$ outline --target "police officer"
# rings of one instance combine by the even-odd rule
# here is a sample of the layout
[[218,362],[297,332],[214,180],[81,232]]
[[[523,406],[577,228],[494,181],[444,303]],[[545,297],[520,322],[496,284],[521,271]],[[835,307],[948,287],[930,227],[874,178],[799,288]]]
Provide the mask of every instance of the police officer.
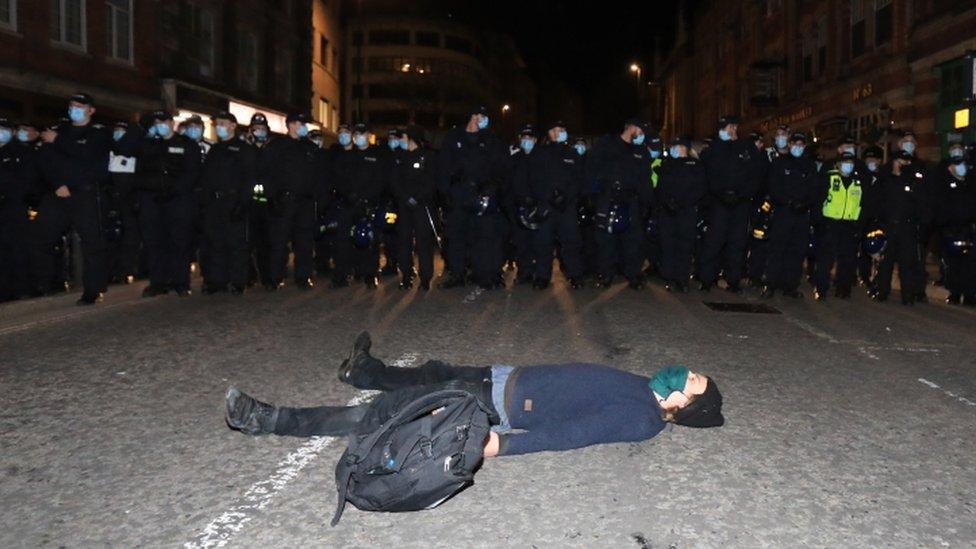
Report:
[[109,167],[111,181],[109,202],[110,206],[106,222],[119,225],[115,229],[109,228],[106,238],[109,249],[111,280],[125,283],[133,281],[139,270],[139,252],[141,241],[138,217],[138,201],[135,188],[137,157],[122,155],[121,150],[136,151],[144,135],[143,131],[137,124],[130,124],[126,121],[117,121],[112,128],[113,144]]
[[465,125],[452,128],[444,137],[439,157],[438,188],[446,209],[447,271],[442,287],[451,288],[464,285],[469,262],[476,282],[485,290],[502,285],[500,270],[503,258],[502,239],[504,232],[504,220],[499,213],[498,203],[502,186],[510,175],[510,163],[505,145],[489,128],[489,113],[486,107],[476,107],[470,111]]
[[29,277],[30,263],[28,234],[32,216],[36,216],[39,198],[37,194],[36,168],[33,164],[36,153],[37,130],[26,124],[16,125],[4,118],[0,118],[0,301],[17,299],[29,293],[32,287]]
[[768,188],[769,170],[775,160],[783,156],[789,156],[789,138],[792,134],[788,126],[784,125],[778,125],[774,133],[772,146],[762,150],[761,155],[763,162],[757,162],[757,176],[759,183],[759,190],[756,195],[750,216],[752,230],[748,245],[748,252],[746,266],[746,275],[750,286],[761,289],[768,259],[769,241],[768,229],[772,211],[772,202],[769,196]]
[[160,110],[151,114],[154,135],[141,140],[137,155],[136,182],[139,198],[139,216],[149,264],[150,284],[143,291],[144,298],[166,294],[172,288],[180,298],[190,295],[189,257],[195,210],[194,188],[200,169],[200,148],[195,142],[175,131],[173,117],[167,112]]
[[320,167],[315,169],[322,175],[318,179],[318,187],[316,208],[319,226],[319,234],[315,252],[316,270],[321,275],[330,275],[334,287],[338,283],[332,267],[338,263],[338,250],[339,239],[348,238],[348,234],[340,234],[340,217],[342,217],[343,206],[334,194],[334,183],[338,178],[337,169],[345,164],[341,161],[344,154],[350,153],[353,148],[351,130],[348,124],[342,123],[337,126],[337,141],[318,154]]
[[515,283],[520,284],[532,283],[536,272],[535,260],[532,247],[533,233],[539,229],[535,219],[526,219],[527,215],[537,216],[548,215],[549,209],[544,207],[540,208],[540,204],[532,195],[532,181],[540,177],[543,169],[538,150],[538,133],[532,125],[527,124],[519,131],[517,150],[511,155],[512,167],[512,186],[503,198],[509,221],[509,235],[517,271]]
[[769,250],[762,294],[763,298],[771,298],[777,289],[786,297],[798,298],[803,297],[798,288],[803,272],[803,261],[809,248],[810,228],[810,211],[820,193],[816,167],[813,161],[805,155],[806,136],[798,131],[790,137],[790,155],[777,158],[770,167],[768,183],[769,194],[772,204],[772,213],[769,230]]
[[924,294],[923,259],[920,238],[921,228],[930,222],[931,213],[930,190],[925,181],[925,171],[907,148],[903,147],[882,174],[879,192],[879,218],[883,226],[888,242],[886,251],[878,270],[876,291],[871,295],[875,301],[885,301],[890,293],[893,268],[898,263],[902,292],[902,304],[913,305],[920,294]]
[[314,285],[313,274],[313,248],[315,224],[314,200],[316,148],[308,139],[308,117],[301,113],[288,114],[286,120],[287,134],[277,137],[270,142],[260,159],[262,166],[261,171],[266,178],[265,192],[268,198],[270,256],[270,283],[265,286],[268,291],[275,291],[283,284],[288,260],[289,242],[294,256],[294,280],[299,289],[311,289]]
[[[46,223],[44,219],[37,220],[53,230],[42,232],[42,242],[34,250],[48,257],[54,241],[60,239],[63,227],[73,226],[81,239],[83,262],[83,293],[77,305],[90,305],[100,302],[108,281],[106,248],[101,228],[102,188],[108,179],[108,161],[112,140],[106,128],[91,121],[96,108],[92,97],[83,92],[69,97],[68,108],[69,121],[45,132],[42,137],[49,145],[43,153],[44,170],[54,193],[54,200],[49,203],[47,219],[60,218],[65,222]],[[40,280],[51,280],[55,276],[47,270],[56,266],[45,257],[40,259]]]
[[[865,149],[863,155],[863,170],[858,172],[861,178],[861,184],[864,189],[864,194],[869,196],[876,197],[879,186],[881,170],[883,163],[884,152],[879,146],[870,146]],[[859,284],[870,289],[873,285],[874,258],[863,249],[864,237],[862,233],[858,251],[858,259],[857,274]],[[862,212],[863,233],[873,230],[879,224],[874,217],[876,212],[872,207],[878,202],[875,200],[867,203],[868,209]]]
[[537,150],[539,168],[529,180],[530,185],[528,196],[548,210],[549,214],[532,234],[532,254],[535,259],[534,289],[547,289],[551,280],[554,254],[558,243],[560,264],[571,288],[578,289],[583,287],[583,268],[581,254],[581,238],[578,219],[578,205],[584,179],[583,167],[578,154],[569,144],[566,124],[559,120],[549,124],[547,142]]
[[[193,226],[190,249],[188,256],[191,262],[197,261],[206,289],[206,281],[210,279],[207,272],[209,264],[209,251],[207,247],[208,242],[204,234],[205,230],[204,209],[208,199],[205,195],[202,181],[198,180],[193,185],[194,205]],[[179,133],[189,138],[200,147],[200,157],[201,165],[204,161],[213,143],[204,137],[204,122],[199,115],[194,114],[179,124]]]
[[267,182],[268,176],[264,169],[263,157],[270,140],[270,128],[266,116],[262,113],[258,112],[253,114],[249,122],[248,131],[245,135],[245,140],[254,147],[257,167],[256,180],[252,193],[248,211],[247,232],[249,251],[249,285],[259,282],[266,288],[278,285],[272,284],[271,261],[270,225]]
[[400,289],[412,288],[414,278],[413,257],[416,252],[421,291],[429,291],[433,273],[433,254],[434,240],[432,208],[436,179],[436,154],[426,146],[425,132],[420,126],[412,125],[406,128],[398,141],[401,151],[394,157],[391,190],[398,206],[397,231],[400,241],[398,265],[401,273]]
[[692,254],[696,236],[699,204],[707,191],[707,181],[704,168],[698,159],[688,156],[692,146],[687,139],[677,138],[670,143],[669,156],[660,167],[655,202],[662,251],[661,270],[668,291],[687,293],[692,266]]
[[203,294],[211,294],[227,291],[242,296],[246,286],[248,273],[247,267],[246,214],[253,187],[256,183],[256,157],[254,148],[236,134],[237,118],[229,112],[221,112],[213,116],[212,120],[218,140],[210,148],[203,166],[200,179],[202,183],[205,213],[204,220],[204,236],[209,256],[208,269],[203,272],[204,280]]
[[[378,228],[376,235],[384,257],[383,266],[380,270],[381,276],[391,276],[397,274],[398,270],[399,249],[400,247],[396,222],[389,222],[395,214],[395,199],[390,193],[391,180],[388,180],[384,186],[384,193],[379,200],[380,214],[384,215],[386,220],[377,219]],[[401,130],[391,128],[388,132],[383,164],[387,169],[391,168],[396,157],[401,154],[400,141]],[[390,170],[388,177],[393,174]]]
[[324,147],[324,134],[319,130],[311,130],[309,134],[309,139],[315,147],[315,166],[313,170],[315,175],[314,192],[316,226],[314,232],[314,269],[317,275],[323,276],[330,274],[332,254],[331,244],[332,240],[324,223],[326,216],[328,204],[332,203],[330,177],[330,151]]
[[848,149],[840,154],[832,168],[819,178],[819,205],[815,212],[818,226],[817,239],[815,285],[815,299],[819,301],[825,300],[831,284],[831,270],[837,265],[834,278],[835,296],[842,299],[849,299],[855,278],[856,258],[858,246],[864,233],[865,220],[870,210],[870,196],[869,187],[863,183],[867,175],[856,170],[856,155]]
[[958,305],[962,303],[968,306],[976,306],[976,250],[973,245],[976,240],[976,185],[968,171],[969,167],[963,155],[950,156],[941,171],[935,175],[935,181],[937,197],[936,218],[944,243],[943,251],[946,265],[945,284],[949,294],[946,303]]
[[[647,137],[645,143],[648,149],[651,160],[650,173],[650,182],[652,195],[657,188],[659,183],[659,175],[660,169],[664,160],[663,148],[664,148],[662,140],[655,131]],[[644,274],[650,276],[660,271],[661,255],[661,244],[659,236],[659,230],[646,235],[644,242],[644,257],[649,262]],[[655,217],[654,222],[658,222]]]
[[597,182],[598,190],[594,197],[598,221],[597,241],[599,260],[598,287],[609,288],[616,273],[622,271],[632,289],[638,290],[645,286],[641,274],[643,234],[642,222],[651,202],[650,168],[651,159],[645,143],[649,129],[641,120],[627,119],[619,135],[607,135],[595,144],[587,164],[588,178]]
[[749,221],[753,200],[759,189],[759,183],[755,177],[755,164],[758,160],[754,144],[747,140],[737,140],[739,119],[728,114],[718,120],[718,139],[702,152],[701,159],[705,166],[709,184],[709,197],[710,205],[707,214],[709,229],[702,248],[699,269],[700,289],[707,292],[715,286],[720,270],[724,272],[728,292],[739,293],[747,242]]
[[[369,128],[360,122],[352,128],[352,148],[347,152],[341,153],[335,161],[334,197],[340,202],[342,210],[338,239],[336,245],[336,266],[333,278],[333,287],[345,287],[351,274],[362,281],[368,289],[374,289],[378,286],[379,258],[379,244],[374,231],[382,230],[385,220],[376,219],[386,195],[391,171],[388,152],[385,145],[371,146]],[[368,223],[374,238],[361,242],[355,242],[353,233],[359,223],[361,227]]]

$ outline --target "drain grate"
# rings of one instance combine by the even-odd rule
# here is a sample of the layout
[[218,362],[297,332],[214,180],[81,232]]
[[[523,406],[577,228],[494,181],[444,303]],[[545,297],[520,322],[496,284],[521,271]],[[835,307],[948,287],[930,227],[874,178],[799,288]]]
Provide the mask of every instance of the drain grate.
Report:
[[782,314],[779,310],[764,304],[740,303],[716,302],[702,302],[713,311],[731,313],[769,314]]

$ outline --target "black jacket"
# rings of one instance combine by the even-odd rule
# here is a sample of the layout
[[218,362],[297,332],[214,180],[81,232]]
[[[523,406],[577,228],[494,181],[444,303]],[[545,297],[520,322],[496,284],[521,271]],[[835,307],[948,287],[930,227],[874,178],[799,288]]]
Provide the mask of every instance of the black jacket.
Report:
[[240,138],[235,138],[216,143],[211,146],[204,162],[200,178],[203,191],[203,198],[206,204],[225,204],[232,208],[242,208],[247,204],[256,181],[256,155],[253,147]]
[[700,161],[691,157],[684,158],[669,158],[664,160],[659,169],[659,175],[658,186],[656,190],[656,202],[669,213],[675,213],[680,210],[694,209],[705,195],[707,191],[707,182],[705,170]]
[[432,204],[436,181],[436,152],[422,147],[412,151],[402,151],[393,156],[393,166],[391,184],[391,192],[401,207],[409,206],[408,202],[411,197],[417,202],[416,207],[426,206]]
[[500,139],[488,129],[469,134],[463,127],[455,127],[448,131],[443,140],[439,154],[437,186],[439,192],[456,204],[467,203],[473,200],[478,191],[487,190],[497,193],[507,184],[510,176],[511,159],[507,149]]
[[201,164],[199,146],[189,138],[175,133],[170,139],[148,137],[143,139],[139,145],[136,168],[137,177],[136,188],[140,190],[155,193],[159,199],[163,199],[191,193],[198,177]]
[[538,169],[533,171],[528,181],[529,185],[528,194],[540,203],[547,203],[552,207],[560,211],[574,207],[582,191],[584,178],[582,160],[573,147],[564,143],[548,143],[536,150]]
[[812,207],[823,192],[821,178],[818,174],[815,162],[807,157],[796,158],[791,155],[776,158],[769,168],[768,187],[768,194],[775,208],[782,209],[788,209],[800,213],[804,213]]
[[112,140],[109,130],[101,125],[90,123],[84,126],[75,126],[71,124],[63,124],[57,128],[57,138],[47,147],[46,160],[50,162],[49,171],[51,179],[52,190],[65,184],[71,191],[84,190],[92,190],[95,186],[108,180],[108,163]]
[[758,167],[763,158],[750,140],[727,141],[716,140],[700,154],[707,173],[710,194],[721,202],[731,204],[747,200],[751,201],[759,191],[761,172]]
[[390,155],[379,146],[371,146],[363,150],[356,148],[338,153],[332,158],[334,179],[332,183],[334,196],[345,204],[350,206],[358,204],[371,207],[378,206],[385,196],[391,174]]
[[636,202],[645,207],[651,205],[653,188],[650,181],[650,169],[651,159],[646,147],[628,143],[616,135],[609,135],[604,137],[595,144],[586,163],[586,180],[595,181],[598,188],[598,204],[606,204],[610,202]]
[[900,175],[894,175],[890,165],[886,167],[880,179],[880,184],[878,189],[876,214],[880,221],[887,223],[913,223],[926,224],[931,222],[932,214],[932,189],[926,178],[922,167],[914,164],[902,167]]
[[958,179],[948,171],[947,165],[944,170],[939,172],[931,179],[935,188],[935,223],[941,227],[951,230],[956,230],[960,227],[976,222],[976,182],[969,173],[962,181]]
[[311,199],[315,191],[316,145],[306,138],[294,139],[287,135],[274,138],[259,155],[259,174],[264,180],[266,194],[272,199],[281,199],[287,194],[297,197]]

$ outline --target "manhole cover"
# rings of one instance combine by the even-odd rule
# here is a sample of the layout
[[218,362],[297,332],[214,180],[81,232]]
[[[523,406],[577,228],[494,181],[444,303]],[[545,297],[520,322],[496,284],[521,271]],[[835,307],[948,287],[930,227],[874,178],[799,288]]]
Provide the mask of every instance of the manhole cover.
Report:
[[708,307],[713,310],[718,312],[739,313],[766,314],[782,314],[779,310],[764,304],[738,303],[716,302],[702,302]]

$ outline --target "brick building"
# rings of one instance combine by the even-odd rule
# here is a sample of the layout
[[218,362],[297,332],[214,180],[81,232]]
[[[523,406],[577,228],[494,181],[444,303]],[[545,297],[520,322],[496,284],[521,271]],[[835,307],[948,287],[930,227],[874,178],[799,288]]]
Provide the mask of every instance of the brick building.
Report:
[[969,0],[755,0],[683,2],[678,14],[675,44],[655,75],[663,90],[662,104],[656,117],[667,135],[688,134],[701,138],[714,134],[716,117],[731,112],[743,117],[743,130],[769,131],[782,122],[812,135],[829,159],[842,135],[853,134],[860,144],[890,145],[899,129],[912,128],[918,135],[920,156],[937,160],[949,141],[976,139],[969,121],[974,82],[972,60],[968,52],[976,48],[976,2]]
[[267,112],[274,130],[283,130],[283,115],[290,111],[309,112],[312,95],[312,0],[168,0],[164,1],[120,0],[0,0],[0,115],[46,123],[65,115],[65,96],[81,89],[97,98],[97,118],[135,120],[140,112],[164,107],[185,117],[195,112],[205,116],[226,108],[245,123],[255,109]]

